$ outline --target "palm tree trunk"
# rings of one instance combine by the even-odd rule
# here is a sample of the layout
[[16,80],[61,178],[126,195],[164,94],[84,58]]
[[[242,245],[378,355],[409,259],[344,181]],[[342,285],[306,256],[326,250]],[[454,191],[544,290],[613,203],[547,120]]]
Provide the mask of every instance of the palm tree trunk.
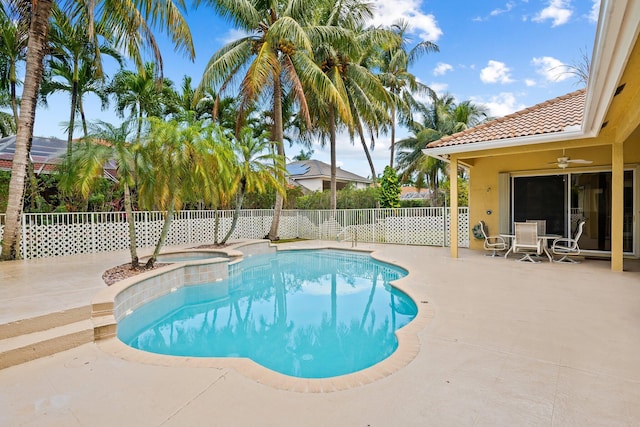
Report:
[[[279,75],[274,75],[274,82],[273,107],[274,126],[273,131],[273,137],[277,147],[277,154],[285,163],[286,159],[283,138],[282,99],[282,90]],[[273,217],[268,236],[269,240],[278,240],[278,231],[281,214],[284,198],[284,196],[277,192],[276,197]]]
[[239,190],[238,198],[236,203],[236,207],[234,211],[233,218],[231,226],[229,230],[221,242],[223,246],[231,236],[236,228],[239,215],[243,201],[245,188],[245,184],[244,179],[241,183],[241,186]]
[[77,105],[78,82],[74,80],[73,83],[72,93],[71,100],[71,110],[70,115],[68,132],[67,141],[67,155],[70,159],[72,152],[72,146],[73,134],[75,123],[75,117]]
[[41,0],[35,2],[29,32],[25,76],[19,117],[17,129],[14,157],[8,197],[5,226],[1,257],[3,259],[15,259],[18,253],[18,236],[20,228],[20,218],[23,209],[26,171],[29,152],[29,142],[32,137],[35,118],[35,108],[43,72],[43,62],[48,32],[48,20],[51,13],[52,0]]
[[172,200],[169,205],[165,214],[165,218],[161,234],[157,243],[153,254],[151,258],[147,261],[146,265],[148,268],[152,268],[156,261],[161,249],[165,242],[168,231],[173,218],[174,210],[174,206],[175,202]]
[[334,107],[330,105],[329,110],[329,120],[330,142],[330,153],[331,173],[330,194],[331,192],[330,205],[330,209],[334,211],[337,207],[337,193],[336,170],[336,134],[335,111]]
[[362,125],[359,119],[357,121],[358,133],[360,137],[361,143],[371,170],[372,181],[375,187],[376,185],[376,173],[374,164],[368,147],[365,139],[364,132]]
[[219,222],[219,213],[217,207],[214,212],[215,215],[214,220],[214,244],[217,245],[218,245]]
[[88,135],[88,131],[86,118],[82,100],[82,98],[78,98],[78,107],[80,112],[82,125],[84,135],[85,139]]
[[395,131],[396,117],[396,113],[395,106],[392,105],[391,110],[391,131],[390,154],[390,162],[389,164],[391,168],[393,168],[395,153]]
[[16,84],[17,80],[16,72],[16,68],[14,63],[12,63],[10,69],[10,78],[11,104],[14,120],[16,128],[19,120],[18,108],[17,103]]
[[130,242],[129,246],[131,258],[131,262],[132,268],[137,268],[139,265],[139,260],[137,254],[137,240],[135,226],[135,220],[133,215],[132,202],[131,198],[130,189],[126,181],[123,186],[124,198],[124,206],[128,224],[129,238]]

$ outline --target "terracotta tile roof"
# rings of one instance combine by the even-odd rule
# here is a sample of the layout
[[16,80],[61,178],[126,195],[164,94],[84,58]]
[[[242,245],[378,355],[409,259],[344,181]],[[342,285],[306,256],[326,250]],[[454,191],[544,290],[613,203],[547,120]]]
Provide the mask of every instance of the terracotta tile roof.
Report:
[[568,127],[581,126],[586,97],[586,89],[581,89],[570,93],[544,102],[506,116],[490,121],[443,138],[428,144],[428,148],[442,147],[485,142],[520,137],[562,132]]

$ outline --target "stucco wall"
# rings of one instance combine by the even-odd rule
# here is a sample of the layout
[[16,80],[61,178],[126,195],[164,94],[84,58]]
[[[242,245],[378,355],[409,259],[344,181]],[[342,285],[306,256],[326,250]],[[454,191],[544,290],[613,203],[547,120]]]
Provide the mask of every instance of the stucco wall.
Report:
[[[506,154],[473,159],[473,165],[469,171],[470,179],[470,226],[472,227],[483,219],[488,226],[490,234],[498,234],[500,221],[499,190],[499,173],[506,172],[512,174],[547,174],[562,173],[568,170],[577,172],[584,171],[609,169],[611,162],[611,145],[602,146],[569,148],[583,144],[587,141],[574,141],[566,143],[565,155],[571,158],[592,160],[594,162],[586,167],[573,165],[563,171],[555,165],[548,165],[562,155],[562,147],[556,144],[552,145],[553,150],[541,152]],[[640,129],[633,133],[624,145],[625,165],[633,165],[640,164]],[[469,246],[473,249],[482,249],[482,240],[472,239]],[[603,132],[598,139],[604,142],[608,132]],[[636,193],[639,185],[636,181]],[[486,211],[491,211],[490,216]]]

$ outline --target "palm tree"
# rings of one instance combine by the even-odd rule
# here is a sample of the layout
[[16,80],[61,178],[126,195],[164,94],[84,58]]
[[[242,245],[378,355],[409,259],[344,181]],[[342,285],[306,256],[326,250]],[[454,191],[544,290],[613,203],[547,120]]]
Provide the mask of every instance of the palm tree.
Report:
[[[91,38],[95,39],[98,33],[114,35],[114,46],[127,52],[138,66],[142,65],[142,47],[149,47],[157,64],[161,64],[160,53],[152,29],[155,25],[168,33],[177,50],[184,51],[192,60],[195,55],[189,29],[176,4],[171,0],[160,0],[148,1],[136,0],[126,3],[101,0],[87,2],[75,0],[72,4],[79,7],[88,17],[88,31]],[[24,199],[24,185],[29,154],[29,142],[32,138],[35,112],[39,89],[43,73],[43,60],[47,48],[48,24],[54,0],[29,1],[25,0],[8,0],[3,3],[5,13],[9,5],[16,5],[23,10],[29,10],[31,16],[28,39],[25,75],[16,136],[16,143],[7,206],[7,212],[1,257],[3,259],[14,259],[17,254],[19,228]]]
[[[377,123],[382,105],[388,104],[388,97],[384,87],[372,72],[362,65],[363,55],[375,46],[380,47],[394,44],[397,37],[390,31],[379,29],[362,29],[365,22],[373,16],[371,5],[360,0],[341,1],[333,0],[327,3],[327,8],[322,11],[320,18],[323,25],[339,27],[343,32],[343,38],[332,43],[321,42],[315,46],[315,57],[321,68],[339,91],[349,108],[349,115],[338,116],[335,104],[330,100],[316,98],[319,123],[318,132],[322,137],[329,137],[331,156],[331,199],[330,208],[335,209],[337,204],[336,171],[336,133],[340,122],[344,125],[352,138],[355,132],[363,135],[361,120],[366,120],[370,123]],[[364,142],[365,153],[369,154]]]
[[165,241],[175,211],[180,209],[184,202],[210,197],[215,193],[216,180],[225,180],[231,169],[229,165],[231,156],[224,144],[219,143],[223,136],[219,127],[203,122],[180,122],[173,120],[166,122],[153,116],[150,120],[149,134],[145,136],[140,154],[139,181],[140,204],[147,209],[159,209],[164,211],[164,224],[153,254],[147,262],[148,268],[153,266]]
[[128,121],[118,126],[103,122],[93,125],[91,134],[65,161],[60,181],[61,188],[65,191],[76,190],[86,199],[100,177],[104,177],[104,166],[112,160],[116,165],[118,184],[122,189],[124,194],[124,205],[128,224],[130,256],[132,268],[138,268],[137,243],[131,193],[131,189],[134,185],[135,167],[135,154],[137,147],[132,141],[132,122]]
[[422,151],[428,143],[479,124],[488,119],[485,107],[474,104],[469,100],[456,104],[453,95],[446,94],[441,97],[434,93],[431,97],[431,103],[429,107],[421,109],[422,122],[411,122],[409,128],[414,136],[398,141],[399,150],[397,155],[398,165],[402,182],[413,181],[417,188],[427,185],[431,190],[433,195],[437,196],[440,179],[446,172],[446,164],[442,161],[425,155]]
[[409,49],[407,44],[411,41],[405,36],[409,30],[408,22],[401,21],[390,26],[399,37],[402,43],[383,51],[380,64],[381,72],[379,77],[384,85],[390,91],[394,98],[390,108],[391,126],[390,159],[389,166],[393,168],[395,153],[395,131],[398,115],[401,122],[408,123],[412,120],[412,110],[415,106],[416,102],[413,97],[413,93],[433,93],[427,86],[417,81],[414,75],[407,70],[422,54],[440,51],[438,46],[431,41],[422,41]]
[[4,65],[1,69],[0,82],[3,88],[7,87],[10,97],[10,103],[15,125],[18,121],[18,100],[16,90],[18,84],[17,71],[17,65],[25,60],[26,56],[27,40],[27,22],[23,19],[13,20],[4,14],[0,14],[0,56]]
[[[104,76],[96,62],[104,55],[112,56],[122,67],[123,59],[119,52],[106,43],[95,46],[89,37],[86,16],[70,16],[55,6],[52,13],[53,21],[49,36],[52,54],[48,64],[49,78],[43,81],[41,91],[45,100],[47,95],[57,92],[65,92],[69,93],[71,101],[69,122],[67,134],[67,156],[71,155],[72,149],[73,134],[75,129],[75,117],[82,102],[82,96],[90,91],[95,90],[103,102],[103,107],[106,106],[106,97],[100,87],[104,82]],[[86,137],[87,131],[86,124],[83,120],[83,126]]]
[[[284,159],[282,100],[285,87],[289,87],[306,122],[311,125],[306,96],[310,90],[335,103],[342,114],[348,114],[348,110],[337,90],[311,58],[312,47],[311,36],[332,38],[341,31],[337,28],[315,27],[309,25],[314,10],[306,0],[270,0],[260,1],[204,0],[206,4],[213,6],[219,13],[248,35],[226,45],[212,56],[203,74],[200,90],[211,87],[220,95],[228,89],[237,75],[244,74],[240,86],[240,97],[238,129],[246,110],[263,94],[270,93],[273,124],[272,137],[276,145],[278,156]],[[272,239],[276,239],[283,199],[279,192],[276,197],[274,216],[268,236]]]
[[234,138],[233,147],[236,156],[234,169],[232,173],[234,177],[232,188],[237,189],[236,202],[236,208],[234,212],[233,221],[230,229],[220,243],[225,244],[235,229],[245,193],[265,193],[269,187],[274,188],[279,192],[284,192],[284,181],[285,169],[281,158],[275,155],[271,149],[271,142],[265,133],[254,137],[254,128],[244,127],[237,138]]
[[146,62],[144,69],[137,72],[126,70],[121,70],[117,72],[109,86],[108,92],[114,95],[116,99],[116,112],[121,117],[137,120],[138,124],[136,136],[139,140],[142,133],[143,119],[151,117],[162,117],[168,113],[173,91],[173,83],[167,79],[161,79],[160,85],[155,78],[155,64]]

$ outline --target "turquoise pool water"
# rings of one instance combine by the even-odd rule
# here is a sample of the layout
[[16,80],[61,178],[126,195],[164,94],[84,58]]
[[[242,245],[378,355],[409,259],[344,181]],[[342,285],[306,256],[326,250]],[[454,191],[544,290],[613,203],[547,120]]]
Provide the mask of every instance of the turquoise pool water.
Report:
[[197,357],[245,357],[277,372],[301,378],[326,378],[355,372],[374,365],[391,355],[398,346],[394,331],[409,323],[417,313],[417,306],[407,295],[388,284],[407,274],[404,270],[376,261],[367,254],[334,250],[300,251],[281,251],[274,254],[253,256],[229,267],[229,279],[210,284],[187,286],[148,303],[120,321],[118,325],[118,338],[132,347],[155,353]]

